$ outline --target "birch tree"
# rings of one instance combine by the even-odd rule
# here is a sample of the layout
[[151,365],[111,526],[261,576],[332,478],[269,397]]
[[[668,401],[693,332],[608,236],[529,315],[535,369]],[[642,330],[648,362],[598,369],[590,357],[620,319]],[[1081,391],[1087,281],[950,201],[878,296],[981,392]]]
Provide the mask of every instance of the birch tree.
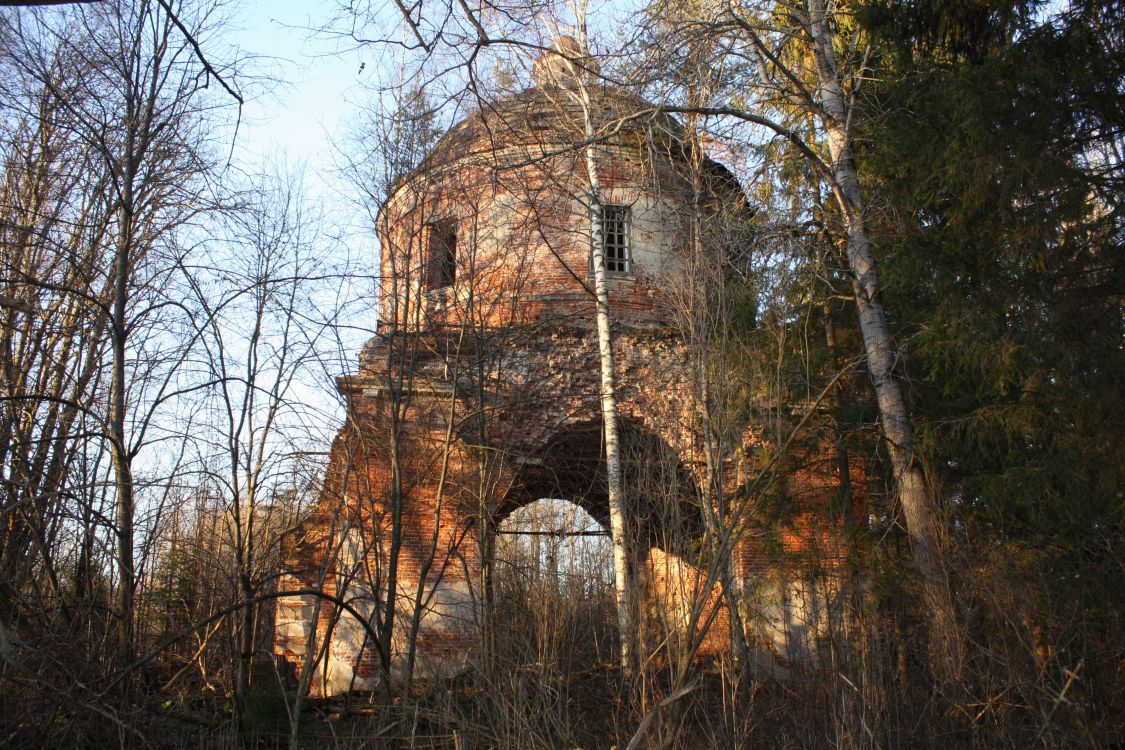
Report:
[[[898,372],[898,345],[882,300],[875,253],[868,229],[868,210],[852,146],[869,52],[845,2],[827,10],[822,0],[810,0],[802,4],[787,2],[730,6],[710,15],[697,14],[695,9],[684,9],[682,33],[693,43],[710,47],[715,66],[726,63],[740,72],[735,86],[705,106],[670,106],[670,111],[693,112],[742,121],[787,143],[826,185],[838,209],[846,240],[846,256],[867,367],[878,406],[879,422],[931,624],[932,647],[938,672],[945,677],[955,677],[961,660],[959,638],[943,546],[943,522],[914,449],[912,421]],[[653,7],[653,14],[675,9],[673,4]]]
[[600,371],[600,401],[606,465],[606,480],[615,577],[614,581],[620,637],[620,664],[625,685],[632,681],[636,669],[637,627],[636,585],[633,579],[632,536],[623,488],[610,304],[605,252],[603,191],[599,171],[598,143],[600,139],[598,116],[590,91],[596,72],[595,63],[587,54],[585,2],[573,5],[579,37],[575,46],[565,44],[561,35],[556,42],[560,61],[564,67],[558,82],[565,96],[579,107],[583,135],[582,158],[588,188],[587,207],[589,214],[591,266],[593,271],[595,315]]
[[920,464],[915,454],[912,423],[900,379],[895,372],[898,350],[882,301],[872,243],[867,230],[866,207],[852,147],[858,93],[865,72],[862,61],[847,61],[857,67],[845,72],[841,67],[835,49],[837,41],[830,28],[831,19],[822,0],[808,0],[805,24],[814,59],[820,95],[819,105],[820,121],[828,139],[832,190],[842,214],[847,234],[847,256],[869,373],[879,408],[881,424],[916,565],[922,580],[924,597],[932,618],[932,633],[942,677],[955,677],[960,667],[960,645],[943,547],[942,525],[934,496],[930,493]]

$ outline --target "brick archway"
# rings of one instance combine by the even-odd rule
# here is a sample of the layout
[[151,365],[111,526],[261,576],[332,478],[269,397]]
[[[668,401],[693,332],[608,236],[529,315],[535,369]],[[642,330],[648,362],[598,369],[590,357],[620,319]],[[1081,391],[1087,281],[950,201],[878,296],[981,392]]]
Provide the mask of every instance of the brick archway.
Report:
[[[383,677],[450,673],[473,661],[486,587],[489,531],[504,508],[550,495],[577,498],[600,516],[600,362],[589,281],[592,230],[588,180],[574,143],[576,111],[565,107],[566,93],[548,87],[528,90],[483,108],[450,130],[416,170],[401,179],[379,212],[380,278],[376,332],[360,354],[358,372],[337,380],[348,405],[348,423],[334,443],[323,496],[312,517],[294,533],[284,563],[281,587],[320,589],[352,600],[370,622],[360,624],[309,595],[279,599],[275,653],[298,665],[318,659],[318,693],[373,687]],[[704,461],[701,353],[687,346],[681,323],[709,302],[690,293],[704,281],[690,274],[701,265],[721,276],[721,258],[749,213],[745,195],[730,172],[713,162],[691,163],[683,128],[666,114],[638,120],[628,115],[651,107],[626,92],[598,87],[595,114],[617,124],[597,146],[603,210],[601,222],[615,237],[610,294],[618,412],[627,436],[627,501],[634,510],[639,566],[649,571],[648,589],[673,628],[693,598],[710,597],[719,574],[713,569],[701,579],[690,556],[720,481],[734,488],[753,467],[759,433],[751,425],[726,422],[723,446]],[[813,519],[835,493],[834,466],[822,454],[800,484],[808,490],[799,504],[806,528],[782,540],[792,548],[827,537]],[[767,568],[769,556],[749,533],[726,545],[721,578],[746,582]],[[790,629],[782,624],[764,638],[786,644]],[[786,592],[775,621],[793,619]],[[752,499],[743,495],[741,526],[746,528]]]
[[[395,394],[379,371],[341,381],[349,398],[350,420],[333,447],[330,474],[318,514],[290,550],[283,586],[324,589],[355,602],[377,624],[391,594],[387,576],[394,576],[395,618],[389,659],[393,674],[438,675],[460,669],[475,658],[478,621],[488,585],[484,571],[492,548],[488,536],[505,515],[521,505],[546,497],[564,498],[583,507],[604,524],[608,520],[601,427],[593,363],[597,354],[591,330],[557,328],[550,337],[535,336],[510,345],[506,357],[520,363],[515,372],[541,372],[546,377],[521,382],[518,394],[506,400],[495,395],[487,410],[481,410],[471,391],[460,392],[436,372],[461,372],[464,364],[431,355],[444,349],[432,342],[413,351],[411,392]],[[692,399],[668,397],[689,392],[682,348],[669,334],[648,332],[619,336],[616,345],[627,376],[621,380],[623,474],[635,567],[644,569],[655,549],[661,560],[675,559],[680,577],[691,572],[687,557],[702,529],[694,438],[682,429],[693,413]],[[361,624],[321,603],[315,629],[309,627],[315,603],[309,596],[281,599],[275,650],[296,663],[308,658],[309,646],[329,640],[317,686],[324,693],[373,687],[387,666]],[[372,363],[380,350],[369,344],[364,356]],[[560,351],[565,352],[568,368],[558,368]],[[400,507],[394,510],[396,470]],[[399,468],[392,472],[392,445]],[[664,587],[669,574],[658,576]]]
[[[702,534],[701,497],[695,478],[669,445],[634,422],[626,421],[620,428],[623,481],[629,522],[635,531],[634,541],[640,553],[652,545],[677,550]],[[497,517],[501,519],[517,507],[545,498],[558,498],[574,503],[585,510],[605,528],[609,527],[608,498],[606,487],[604,448],[600,421],[590,420],[567,425],[548,439],[541,455],[523,462],[515,471],[512,485],[497,507]]]

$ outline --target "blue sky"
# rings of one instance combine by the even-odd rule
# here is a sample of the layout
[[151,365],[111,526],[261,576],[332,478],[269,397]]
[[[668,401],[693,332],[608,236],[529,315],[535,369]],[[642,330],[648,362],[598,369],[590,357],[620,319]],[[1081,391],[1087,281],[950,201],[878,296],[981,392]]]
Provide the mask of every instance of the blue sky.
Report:
[[240,0],[229,8],[232,21],[220,30],[226,44],[238,47],[243,54],[254,56],[250,69],[280,80],[255,93],[245,107],[237,148],[256,156],[275,159],[283,154],[288,163],[308,162],[311,171],[331,163],[331,133],[339,132],[343,123],[354,115],[361,93],[357,87],[364,75],[359,72],[362,55],[359,51],[342,49],[343,45],[315,32],[328,21],[333,5],[330,0],[314,3],[298,0]]

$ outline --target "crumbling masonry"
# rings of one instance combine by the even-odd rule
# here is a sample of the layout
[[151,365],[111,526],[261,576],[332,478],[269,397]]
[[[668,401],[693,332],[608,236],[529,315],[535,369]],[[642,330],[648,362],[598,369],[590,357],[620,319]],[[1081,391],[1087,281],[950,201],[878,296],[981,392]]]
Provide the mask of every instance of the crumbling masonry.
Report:
[[[359,371],[337,381],[348,403],[348,420],[332,447],[327,485],[315,514],[292,538],[280,585],[283,590],[320,589],[336,600],[307,595],[279,599],[274,652],[297,666],[317,654],[315,693],[374,688],[380,678],[450,674],[475,659],[489,596],[493,531],[508,512],[541,498],[566,498],[605,523],[607,516],[600,423],[599,370],[590,266],[589,186],[582,161],[583,115],[574,93],[540,63],[537,87],[486,105],[446,133],[417,169],[400,179],[380,215],[381,279],[377,330],[360,355]],[[767,552],[754,528],[751,500],[736,490],[754,470],[762,445],[753,423],[726,428],[724,455],[707,457],[709,419],[704,406],[706,372],[693,331],[707,297],[699,291],[750,213],[742,191],[728,171],[694,152],[682,126],[641,100],[612,89],[591,86],[604,214],[619,405],[626,459],[625,479],[634,562],[645,591],[645,632],[699,646],[697,658],[712,658],[731,651],[732,619],[724,601],[738,601],[737,625],[752,648],[781,663],[808,651],[831,603],[806,583],[771,572]],[[838,486],[835,463],[813,461],[787,484],[803,510],[782,543],[790,548],[832,542],[825,511]],[[731,567],[709,568],[696,540],[728,527],[738,536]]]

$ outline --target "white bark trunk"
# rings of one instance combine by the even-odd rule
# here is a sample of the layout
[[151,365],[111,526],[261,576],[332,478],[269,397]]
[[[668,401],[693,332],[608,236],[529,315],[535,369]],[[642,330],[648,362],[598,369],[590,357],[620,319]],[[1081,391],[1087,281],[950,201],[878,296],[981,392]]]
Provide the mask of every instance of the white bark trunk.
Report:
[[604,238],[602,232],[602,206],[592,146],[587,146],[586,151],[587,168],[591,179],[590,205],[591,239],[596,302],[596,319],[601,375],[600,393],[606,460],[607,489],[613,552],[615,579],[615,589],[620,635],[620,659],[623,676],[630,679],[633,673],[635,642],[634,589],[629,562],[629,534],[621,475],[612,333],[610,323],[608,289],[604,259]]
[[960,666],[959,639],[942,542],[942,523],[914,454],[912,427],[901,384],[893,372],[897,353],[880,295],[875,261],[865,221],[865,206],[850,143],[850,114],[837,66],[823,0],[808,0],[809,26],[821,92],[821,102],[826,116],[821,119],[828,137],[837,197],[844,215],[847,234],[847,254],[867,364],[877,400],[883,437],[886,443],[916,567],[922,580],[924,598],[931,617],[932,649],[940,676],[954,678]]
[[630,540],[621,475],[614,363],[607,277],[604,259],[603,208],[601,187],[594,143],[595,131],[592,106],[587,85],[582,79],[581,71],[573,69],[574,76],[583,111],[585,140],[584,156],[589,188],[589,213],[592,262],[596,308],[596,320],[601,376],[600,393],[606,460],[607,489],[615,575],[615,590],[620,638],[620,663],[623,677],[628,684],[634,674],[636,629],[634,586],[630,564]]

